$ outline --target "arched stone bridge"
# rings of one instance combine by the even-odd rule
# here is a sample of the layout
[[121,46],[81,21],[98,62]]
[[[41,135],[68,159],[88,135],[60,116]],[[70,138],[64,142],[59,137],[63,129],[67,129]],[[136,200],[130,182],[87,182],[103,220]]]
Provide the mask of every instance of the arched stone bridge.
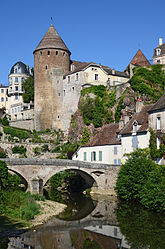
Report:
[[118,172],[120,168],[120,166],[93,163],[78,161],[71,160],[51,159],[46,159],[24,158],[19,158],[13,159],[1,159],[6,162],[9,170],[21,176],[25,181],[27,185],[27,190],[33,193],[38,193],[42,194],[43,190],[43,187],[52,176],[61,171],[68,170],[73,170],[79,173],[86,181],[92,188],[92,191],[96,193],[109,194],[114,194],[114,189],[117,177]]

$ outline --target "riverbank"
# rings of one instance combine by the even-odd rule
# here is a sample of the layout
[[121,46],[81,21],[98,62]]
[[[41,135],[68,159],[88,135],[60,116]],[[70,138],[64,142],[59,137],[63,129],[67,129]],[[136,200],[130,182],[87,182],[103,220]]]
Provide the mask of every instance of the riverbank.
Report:
[[53,216],[57,215],[62,212],[64,211],[64,210],[67,206],[63,204],[56,202],[48,200],[44,200],[46,201],[36,201],[36,203],[40,205],[41,209],[40,208],[40,213],[34,217],[34,219],[30,221],[30,224],[28,228],[30,228],[36,226],[41,225],[45,223]]

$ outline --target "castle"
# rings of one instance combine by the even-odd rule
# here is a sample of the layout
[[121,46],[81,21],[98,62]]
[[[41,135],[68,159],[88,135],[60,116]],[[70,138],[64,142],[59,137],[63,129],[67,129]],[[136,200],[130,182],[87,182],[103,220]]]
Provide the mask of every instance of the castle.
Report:
[[126,83],[129,79],[129,75],[124,72],[120,72],[95,63],[94,62],[86,63],[71,60],[70,57],[71,53],[52,24],[43,38],[33,53],[34,53],[34,71],[35,93],[35,103],[34,107],[35,113],[35,130],[44,130],[48,128],[60,129],[66,132],[69,127],[71,115],[77,110],[79,98],[80,98],[81,89],[93,85],[97,85],[114,86],[119,84]]
[[[122,72],[93,62],[83,62],[72,60],[70,59],[71,53],[57,32],[52,24],[34,51],[34,83],[35,87],[34,108],[32,103],[28,104],[23,103],[22,95],[24,90],[22,86],[23,81],[32,74],[31,70],[22,62],[18,62],[11,68],[9,76],[9,87],[0,86],[0,108],[5,107],[10,120],[10,125],[22,128],[41,130],[52,129],[60,129],[64,131],[68,130],[70,123],[71,117],[77,109],[82,89],[93,85],[103,85],[109,88],[121,85],[125,85],[129,81],[131,74],[126,71]],[[141,51],[139,50],[129,65],[141,66],[141,60],[145,66],[151,65]],[[165,55],[164,50],[164,45],[161,38],[159,47],[155,49],[154,56],[157,51],[161,52],[161,56]],[[154,63],[160,63],[158,62],[154,60]]]

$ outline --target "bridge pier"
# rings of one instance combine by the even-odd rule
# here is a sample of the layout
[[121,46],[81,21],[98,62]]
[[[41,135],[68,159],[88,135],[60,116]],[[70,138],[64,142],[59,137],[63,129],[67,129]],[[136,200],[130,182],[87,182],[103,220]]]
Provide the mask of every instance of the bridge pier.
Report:
[[43,179],[36,177],[32,179],[31,178],[29,189],[30,187],[29,191],[30,189],[31,194],[38,194],[43,195]]

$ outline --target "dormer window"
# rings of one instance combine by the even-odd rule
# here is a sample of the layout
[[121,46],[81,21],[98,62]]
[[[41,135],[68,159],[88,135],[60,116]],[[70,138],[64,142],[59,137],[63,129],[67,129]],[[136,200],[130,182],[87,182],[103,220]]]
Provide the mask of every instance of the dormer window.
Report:
[[158,57],[161,53],[161,49],[159,48],[157,49],[156,50],[156,54]]
[[137,130],[138,125],[137,121],[134,121],[133,126],[133,131],[136,132]]

